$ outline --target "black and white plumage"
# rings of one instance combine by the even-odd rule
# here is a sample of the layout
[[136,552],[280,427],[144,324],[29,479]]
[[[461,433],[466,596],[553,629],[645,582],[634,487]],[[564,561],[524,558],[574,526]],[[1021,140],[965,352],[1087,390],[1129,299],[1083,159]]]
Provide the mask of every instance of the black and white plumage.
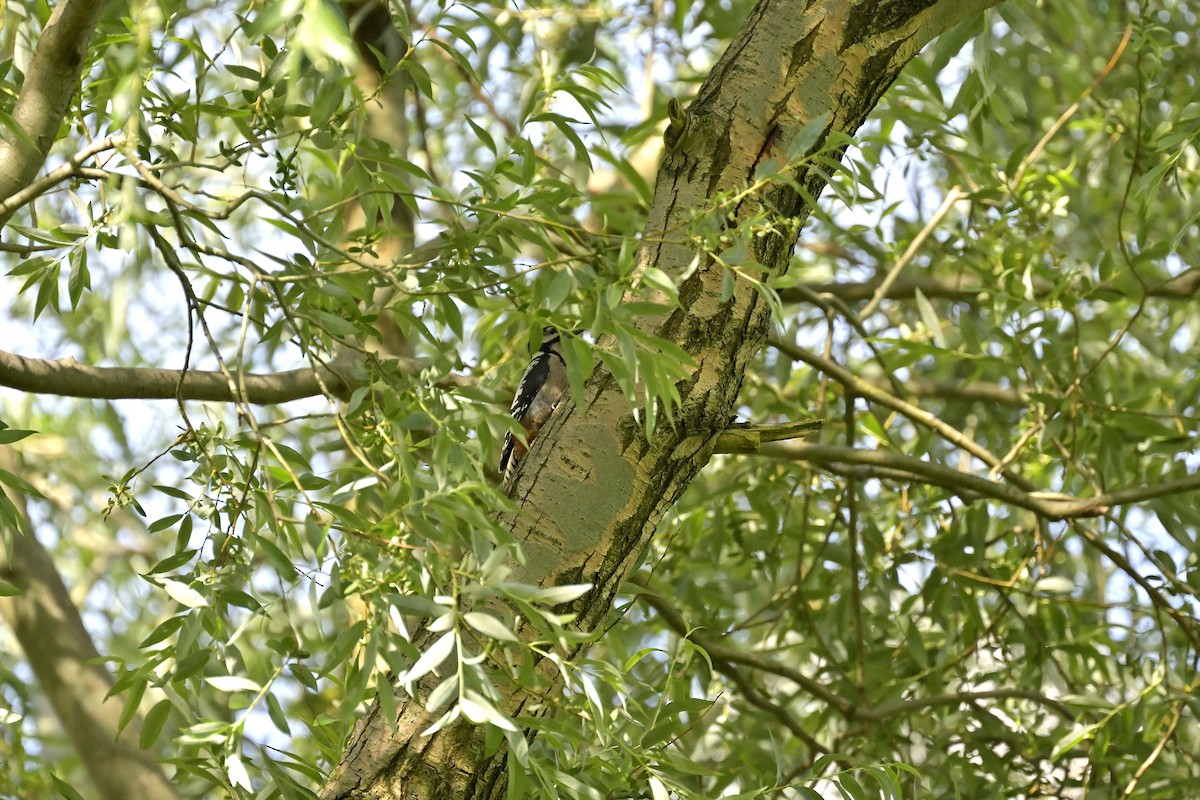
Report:
[[568,386],[566,367],[561,350],[561,336],[557,329],[548,326],[543,329],[543,341],[523,374],[509,412],[525,429],[525,443],[521,442],[511,431],[506,434],[499,466],[500,474],[507,479],[508,472],[523,456],[558,403]]

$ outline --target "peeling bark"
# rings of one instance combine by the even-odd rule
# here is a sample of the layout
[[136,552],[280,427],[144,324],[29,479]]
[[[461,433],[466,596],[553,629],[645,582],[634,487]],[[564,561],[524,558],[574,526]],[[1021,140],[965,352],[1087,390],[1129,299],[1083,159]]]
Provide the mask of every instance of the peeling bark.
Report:
[[[664,515],[707,461],[735,405],[746,367],[765,341],[771,311],[754,288],[739,280],[730,298],[722,298],[723,269],[703,262],[680,286],[681,307],[670,315],[644,324],[683,347],[694,359],[694,371],[680,388],[682,403],[674,427],[661,424],[649,443],[628,435],[632,422],[628,403],[603,369],[593,374],[583,397],[563,402],[524,459],[514,489],[523,511],[502,521],[523,544],[527,563],[514,571],[513,579],[535,584],[591,582],[593,589],[571,605],[580,630],[592,630],[608,612],[614,595]],[[636,268],[658,268],[670,275],[683,276],[698,250],[682,233],[694,216],[712,211],[715,198],[745,189],[765,159],[783,162],[790,143],[809,121],[828,115],[819,147],[832,132],[854,133],[907,61],[940,32],[993,6],[998,0],[933,0],[906,2],[823,0],[800,10],[795,3],[761,0],[687,109],[685,121],[666,138],[674,144],[663,158]],[[497,798],[504,795],[506,752],[483,756],[483,730],[460,723],[424,739],[417,736],[431,721],[419,698],[401,705],[395,733],[375,706],[357,725],[346,753],[321,794],[322,798]],[[754,258],[775,278],[785,271],[799,228],[810,212],[801,193],[781,184],[740,200],[721,224],[728,230],[764,211],[774,227],[755,241]],[[512,687],[503,709],[512,715],[538,706],[545,699]],[[802,166],[791,176],[814,197],[825,186],[821,175]]]

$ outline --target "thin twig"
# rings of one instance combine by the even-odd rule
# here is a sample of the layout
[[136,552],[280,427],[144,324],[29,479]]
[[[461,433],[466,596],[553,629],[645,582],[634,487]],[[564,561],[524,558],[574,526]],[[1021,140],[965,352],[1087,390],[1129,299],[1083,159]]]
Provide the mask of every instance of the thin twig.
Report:
[[[945,423],[932,414],[887,392],[883,389],[859,378],[841,366],[806,349],[773,335],[769,339],[771,345],[795,359],[804,361],[865,398],[897,411],[913,421],[930,429],[951,443],[978,458],[989,467],[995,467],[1001,463],[999,458],[952,426]],[[1037,490],[1033,484],[1009,468],[1001,468],[1003,476],[1016,486],[1028,492]]]
[[1088,98],[1115,67],[1130,40],[1133,26],[1129,25],[1116,49],[1105,66],[1081,94],[1056,120],[1022,161],[1013,177],[1010,185],[1014,190],[1019,186],[1024,175],[1044,150],[1049,142],[1076,112],[1084,100]]
[[1125,798],[1132,796],[1141,778],[1159,757],[1173,734],[1181,718],[1186,701],[1181,699],[1174,704],[1171,718],[1166,729],[1152,751],[1137,769],[1120,797]]
[[958,186],[953,186],[947,193],[942,203],[934,214],[917,234],[877,288],[871,300],[859,315],[862,320],[871,316],[886,297],[891,287],[907,264],[911,262],[924,243],[948,212],[955,202],[966,196]]

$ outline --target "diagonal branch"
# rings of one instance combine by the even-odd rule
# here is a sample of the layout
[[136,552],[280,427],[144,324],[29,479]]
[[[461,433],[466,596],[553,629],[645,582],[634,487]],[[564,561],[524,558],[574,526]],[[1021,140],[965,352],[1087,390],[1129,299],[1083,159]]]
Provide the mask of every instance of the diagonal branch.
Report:
[[[98,797],[113,800],[135,797],[150,800],[173,800],[177,796],[154,755],[138,747],[141,723],[137,713],[121,731],[122,699],[107,697],[113,683],[49,554],[35,538],[22,497],[14,492],[12,499],[25,520],[26,532],[12,532],[0,540],[12,543],[9,551],[0,543],[0,577],[20,588],[20,595],[0,598],[0,615],[11,629],[41,687],[96,788]],[[4,462],[13,460],[5,453]]]
[[706,652],[714,661],[732,665],[739,664],[788,679],[813,697],[820,700],[845,717],[854,714],[854,704],[828,688],[820,681],[807,675],[798,669],[766,655],[727,646],[687,624],[678,609],[641,576],[632,576],[630,582],[647,590],[640,596],[655,609],[666,624],[678,634],[690,640]]
[[860,378],[834,362],[773,335],[770,340],[771,345],[790,357],[804,362],[826,374],[848,389],[863,397],[900,413],[916,423],[925,426],[956,446],[979,459],[990,467],[999,468],[1006,479],[1024,491],[1033,491],[1037,488],[1026,479],[1008,468],[1002,468],[1002,460],[954,427],[945,423],[934,415],[889,393],[885,390]]
[[[0,201],[5,200],[28,185],[43,165],[79,83],[88,45],[105,4],[104,0],[63,0],[55,8],[41,34],[26,72],[23,84],[12,112],[13,121],[19,130],[6,130],[0,144]],[[0,227],[5,223],[12,212],[7,210],[0,217]]]
[[52,170],[40,178],[32,182],[0,201],[0,220],[6,219],[17,210],[61,183],[73,177],[87,175],[88,170],[83,167],[84,163],[99,154],[117,147],[123,138],[123,134],[115,134],[95,141],[71,157],[62,165]]
[[918,712],[929,708],[992,699],[1023,699],[1045,706],[1067,719],[1075,719],[1075,713],[1063,702],[1028,689],[1009,689],[967,690],[894,701],[872,706],[861,706],[835,693],[824,684],[778,658],[764,653],[748,652],[739,648],[729,647],[698,629],[688,625],[681,613],[660,591],[642,576],[633,576],[629,582],[645,589],[639,596],[655,609],[665,624],[677,634],[691,641],[707,653],[718,670],[728,675],[726,668],[739,664],[764,673],[776,675],[796,683],[804,692],[828,705],[844,718],[852,720],[880,720]]
[[1052,520],[1101,516],[1116,506],[1131,504],[1161,497],[1200,491],[1200,475],[1158,484],[1126,488],[1083,498],[1047,492],[1028,491],[944,466],[936,463],[882,450],[866,450],[834,445],[793,442],[764,444],[758,453],[776,459],[800,461],[824,467],[840,465],[859,465],[885,471],[888,477],[899,479],[906,475],[912,480],[942,487],[968,499],[980,496],[1011,504]]

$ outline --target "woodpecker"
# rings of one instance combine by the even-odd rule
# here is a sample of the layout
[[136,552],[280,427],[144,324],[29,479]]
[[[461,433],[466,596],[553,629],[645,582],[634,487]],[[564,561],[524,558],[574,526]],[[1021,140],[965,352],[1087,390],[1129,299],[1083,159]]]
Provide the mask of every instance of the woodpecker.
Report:
[[525,431],[525,443],[521,442],[511,431],[506,434],[498,470],[504,478],[508,478],[508,470],[514,466],[526,452],[558,403],[568,386],[566,367],[561,350],[561,335],[555,327],[547,326],[543,328],[542,344],[532,358],[521,379],[510,409],[511,415],[520,422]]

